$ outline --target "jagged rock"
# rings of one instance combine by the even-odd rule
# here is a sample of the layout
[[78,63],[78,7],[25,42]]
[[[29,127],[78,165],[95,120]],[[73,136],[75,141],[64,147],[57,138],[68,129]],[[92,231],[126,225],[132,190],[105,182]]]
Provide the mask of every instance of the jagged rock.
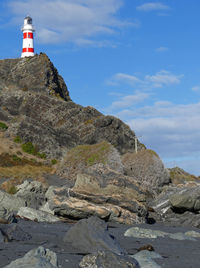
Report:
[[191,240],[195,241],[195,239],[188,235],[183,233],[169,233],[157,230],[154,230],[142,228],[136,227],[132,227],[127,230],[124,235],[127,237],[142,238],[144,238],[155,239],[159,237],[165,238],[163,237],[168,237],[172,239],[181,240]]
[[9,212],[8,210],[3,207],[1,207],[0,210],[0,224],[4,224],[15,223],[17,222],[17,220],[13,212]]
[[[159,222],[164,222],[175,223],[179,225],[199,227],[200,225],[200,215],[198,211],[194,209],[198,208],[199,197],[198,199],[199,183],[184,183],[186,184],[174,186],[174,185],[166,187],[161,194],[156,197],[156,198],[147,204],[153,208],[153,212],[149,212],[149,216],[153,218]],[[196,203],[197,201],[197,205],[195,205]]]
[[173,209],[179,212],[190,211],[196,212],[200,211],[200,186],[196,187],[194,187],[187,189],[186,187],[185,190],[175,194],[171,195],[169,199],[171,205]]
[[122,156],[122,162],[124,166],[125,172],[125,174],[134,178],[144,187],[150,192],[157,193],[159,192],[159,188],[170,183],[170,178],[168,170],[165,168],[161,160],[157,154],[154,151],[150,150],[143,150],[137,153],[128,153]]
[[117,255],[112,252],[106,251],[97,251],[99,252],[93,254],[87,255],[84,257],[83,258],[79,264],[79,267],[82,268],[117,268],[140,268],[140,267],[136,260],[127,256],[121,256]]
[[34,221],[41,222],[58,222],[59,220],[60,219],[56,217],[51,214],[44,211],[42,211],[27,207],[21,207],[17,213],[17,216]]
[[199,178],[189,173],[178,167],[173,167],[175,168],[168,168],[168,169],[170,173],[170,177],[173,184],[179,184],[184,183],[190,181],[199,181]]
[[162,256],[159,254],[155,252],[144,250],[139,252],[134,255],[131,256],[135,259],[136,259],[139,264],[139,267],[144,268],[163,268],[155,262],[154,259],[162,259]]
[[120,156],[119,152],[109,143],[103,140],[101,143],[89,145],[80,145],[67,152],[66,156],[62,160],[58,168],[58,174],[71,180],[76,180],[77,174],[84,172],[89,167],[100,163],[104,164],[111,169],[115,170],[116,172],[123,173],[123,167]]
[[[104,140],[112,144],[121,154],[134,151],[135,137],[135,133],[125,124],[120,120],[112,116],[105,116],[92,107],[83,107],[72,102],[69,97],[69,93],[63,80],[58,74],[53,65],[45,54],[41,54],[30,58],[3,60],[0,61],[0,120],[5,120],[8,124],[8,129],[5,134],[12,136],[19,136],[25,142],[31,142],[36,145],[39,151],[46,153],[47,157],[52,158],[60,158],[70,149],[78,145],[85,144],[93,144],[101,142]],[[138,151],[145,147],[138,142]]]
[[109,233],[107,228],[107,224],[102,220],[96,217],[90,217],[89,219],[85,219],[81,220],[69,229],[69,230],[64,237],[64,242],[71,243],[72,246],[77,249],[79,253],[94,253],[99,250],[108,250],[113,252],[119,255],[123,253],[124,252],[114,238]]
[[66,185],[60,188],[50,187],[49,188],[45,196],[47,200],[48,204],[45,204],[41,209],[60,216],[80,219],[94,215],[112,221],[130,224],[142,222],[145,222],[147,214],[147,209],[144,204],[145,198],[145,193],[132,178],[123,175],[110,169],[102,164],[97,164],[87,169],[87,174],[78,174],[77,179],[73,188],[68,188]]
[[41,247],[31,250],[27,253],[23,257],[11,262],[9,265],[4,266],[4,268],[25,268],[29,267],[34,268],[58,268],[57,262],[57,258],[56,253],[53,252],[40,246]]
[[28,233],[22,230],[17,224],[13,223],[14,224],[5,225],[1,226],[0,229],[0,230],[4,236],[7,241],[14,241],[12,240],[19,241],[25,241],[30,240],[32,236]]
[[35,55],[34,57],[13,59],[0,60],[0,89],[4,89],[7,88],[17,90],[21,90],[25,92],[27,91],[42,92],[48,95],[50,94],[54,95],[58,94],[62,98],[68,101],[70,100],[69,93],[62,77],[58,73],[56,69],[53,65],[49,59],[46,54],[42,53],[39,55]]
[[31,207],[37,209],[41,206],[42,206],[45,201],[45,192],[47,191],[47,187],[42,184],[41,182],[35,181],[30,181],[26,180],[20,185],[16,186],[17,190],[17,192],[15,195],[15,196],[23,198],[26,202],[28,207]]
[[8,211],[10,212],[17,211],[21,207],[25,207],[26,205],[26,201],[23,199],[19,197],[17,197],[13,195],[11,195],[5,192],[0,190],[0,203],[1,207],[2,207]]

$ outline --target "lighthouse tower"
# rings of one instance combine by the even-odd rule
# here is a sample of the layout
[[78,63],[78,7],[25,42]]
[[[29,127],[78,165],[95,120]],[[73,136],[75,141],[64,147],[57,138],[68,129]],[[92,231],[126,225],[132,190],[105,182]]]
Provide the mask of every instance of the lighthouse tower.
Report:
[[34,50],[33,37],[33,33],[35,30],[32,24],[32,18],[29,16],[28,16],[24,18],[24,24],[21,29],[21,30],[23,33],[23,47],[21,57],[27,57],[34,56]]

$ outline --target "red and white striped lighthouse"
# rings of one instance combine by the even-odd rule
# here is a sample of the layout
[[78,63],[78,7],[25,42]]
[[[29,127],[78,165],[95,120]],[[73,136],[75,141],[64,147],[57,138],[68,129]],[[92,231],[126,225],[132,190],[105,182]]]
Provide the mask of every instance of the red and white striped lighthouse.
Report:
[[21,57],[27,57],[34,56],[34,48],[33,37],[33,33],[35,30],[32,24],[32,18],[29,16],[28,16],[24,18],[24,24],[21,29],[21,30],[23,33],[23,47]]

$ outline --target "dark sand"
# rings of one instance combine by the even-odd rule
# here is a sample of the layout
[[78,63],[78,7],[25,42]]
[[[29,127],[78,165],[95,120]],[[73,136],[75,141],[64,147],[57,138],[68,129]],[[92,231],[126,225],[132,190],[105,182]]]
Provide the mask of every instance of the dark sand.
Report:
[[[28,241],[15,241],[0,244],[0,267],[3,267],[12,261],[23,256],[30,250],[39,246],[42,246],[51,250],[57,254],[59,267],[66,268],[64,267],[77,268],[79,263],[83,256],[78,251],[62,241],[64,235],[72,225],[71,223],[56,223],[52,224],[42,223],[20,220],[18,224],[22,229],[32,235],[32,239]],[[144,239],[124,237],[124,232],[131,227],[117,224],[109,224],[109,232],[114,235],[121,246],[131,255],[137,253],[137,249],[147,244],[151,244],[154,248],[156,252],[163,256],[163,259],[155,259],[154,261],[162,267],[173,268],[200,268],[200,238],[196,238],[196,241],[185,240],[181,241],[168,238]],[[134,225],[144,228],[153,229],[173,233],[184,232],[192,230],[200,232],[200,230],[190,227],[177,227],[157,224],[151,225],[143,224],[141,225]]]

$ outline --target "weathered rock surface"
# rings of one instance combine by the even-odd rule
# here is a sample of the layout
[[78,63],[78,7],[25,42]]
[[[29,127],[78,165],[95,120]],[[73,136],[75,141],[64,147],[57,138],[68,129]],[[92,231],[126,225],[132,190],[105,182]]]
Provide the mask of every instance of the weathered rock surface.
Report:
[[119,152],[109,143],[105,141],[96,144],[88,145],[82,145],[78,146],[67,152],[66,156],[62,160],[58,168],[57,173],[63,177],[69,178],[74,181],[76,180],[78,174],[84,172],[89,167],[96,164],[103,164],[107,166],[107,167],[116,171],[123,174],[124,172]]
[[37,209],[45,202],[45,194],[47,190],[47,187],[42,184],[41,182],[35,181],[29,181],[27,180],[23,182],[23,184],[16,186],[17,190],[17,192],[15,195],[15,196],[23,198],[26,202],[28,207],[31,207]]
[[60,219],[47,212],[38,210],[28,207],[21,207],[17,213],[17,216],[34,221],[39,222],[58,222],[59,220]]
[[102,220],[96,217],[92,217],[90,218],[81,220],[72,227],[69,230],[64,237],[64,242],[71,243],[71,245],[75,248],[79,250],[79,253],[94,253],[100,250],[104,250],[113,252],[119,255],[123,253],[124,252],[114,238],[110,235],[108,231],[107,224]]
[[[63,80],[58,74],[56,70],[45,54],[41,54],[31,58],[3,60],[0,61],[0,90],[0,120],[6,121],[8,125],[7,135],[18,136],[25,142],[31,142],[36,145],[39,151],[46,153],[47,157],[52,158],[59,158],[70,149],[81,144],[94,144],[105,140],[111,143],[121,153],[130,152],[134,151],[134,143],[135,133],[125,124],[120,120],[112,116],[105,116],[90,106],[85,108],[76,104],[70,100],[67,88]],[[138,141],[138,150],[144,147]]]
[[56,69],[53,65],[49,59],[46,54],[41,53],[40,55],[35,55],[34,57],[13,59],[0,60],[0,90],[4,90],[6,88],[12,90],[30,91],[37,92],[42,92],[47,95],[58,95],[62,98],[68,101],[70,100],[69,93],[62,77],[58,73]]
[[46,249],[40,246],[40,247],[37,248],[32,250],[25,254],[25,256],[14,261],[13,261],[8,265],[4,266],[4,268],[25,268],[29,267],[34,268],[58,268],[57,262],[57,258],[56,254],[48,249]]
[[168,169],[170,173],[170,177],[173,184],[179,184],[184,183],[190,181],[194,181],[198,182],[199,181],[199,177],[197,177],[193,175],[178,167],[173,167],[175,168],[168,168]]
[[139,264],[141,268],[161,268],[163,267],[159,265],[153,260],[156,259],[162,259],[162,255],[161,257],[158,253],[154,252],[151,252],[146,250],[142,250],[144,251],[141,251],[132,256],[132,257],[136,259]]
[[165,168],[161,160],[158,155],[154,152],[150,150],[143,150],[137,153],[128,153],[122,156],[122,162],[124,166],[125,174],[132,177],[136,180],[144,187],[152,193],[156,193],[159,192],[159,188],[170,183],[170,178],[168,170]]
[[140,268],[140,267],[137,262],[137,261],[132,258],[126,256],[121,256],[117,255],[112,252],[106,251],[97,251],[99,252],[93,254],[87,255],[82,259],[79,265],[80,268],[117,268]]
[[60,188],[50,187],[49,188],[45,195],[48,203],[40,209],[60,216],[78,219],[89,217],[95,215],[101,218],[117,222],[131,224],[139,222],[145,222],[147,215],[147,209],[144,204],[145,200],[145,193],[133,179],[110,169],[102,164],[97,164],[87,169],[87,174],[78,174],[77,179],[73,188],[69,188],[65,186]]
[[24,208],[26,205],[26,201],[23,199],[19,197],[17,197],[13,195],[11,195],[3,191],[0,191],[0,203],[1,207],[2,207],[8,211],[10,212],[14,211],[18,211],[19,208],[23,206]]
[[1,206],[0,209],[0,224],[15,223],[17,222],[17,220],[13,212],[8,211],[8,210]]
[[20,228],[17,224],[13,223],[13,224],[6,225],[2,225],[0,228],[0,230],[4,237],[4,240],[7,242],[14,241],[12,240],[19,241],[26,241],[31,239],[31,235]]
[[[137,227],[132,227],[126,231],[124,235],[128,237],[143,238],[155,239],[159,237],[168,237],[172,239],[183,240],[191,240],[195,241],[195,239],[188,233],[169,233],[157,230],[146,229]],[[192,235],[198,237],[198,233],[197,235],[196,233]]]
[[186,226],[191,225],[189,226],[200,227],[200,220],[199,197],[199,187],[200,187],[198,183],[185,183],[182,185],[173,185],[165,188],[165,190],[153,200],[154,201],[149,202],[149,206],[153,208],[154,212],[150,213],[150,216],[154,218],[159,222],[167,222]]

